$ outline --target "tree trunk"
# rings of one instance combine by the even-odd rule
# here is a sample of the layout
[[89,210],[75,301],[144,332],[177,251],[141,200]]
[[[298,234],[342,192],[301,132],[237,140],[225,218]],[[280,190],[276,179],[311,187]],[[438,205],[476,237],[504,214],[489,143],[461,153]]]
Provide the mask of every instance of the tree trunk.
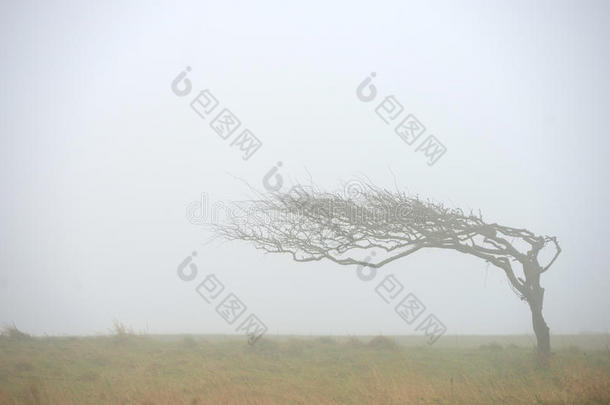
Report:
[[545,356],[550,354],[550,330],[542,314],[543,298],[544,289],[538,287],[537,292],[528,297],[528,301],[532,314],[532,322],[537,341],[537,348],[540,354],[545,355]]
[[542,309],[537,309],[531,308],[532,312],[532,316],[533,328],[536,336],[537,342],[537,346],[538,350],[541,354],[546,355],[550,354],[550,333],[549,328],[546,323],[542,314]]

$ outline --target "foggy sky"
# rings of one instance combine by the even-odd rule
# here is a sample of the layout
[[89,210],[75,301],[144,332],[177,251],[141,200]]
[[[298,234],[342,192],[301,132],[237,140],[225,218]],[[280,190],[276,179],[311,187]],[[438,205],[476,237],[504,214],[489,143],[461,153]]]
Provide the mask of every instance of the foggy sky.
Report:
[[[564,251],[542,279],[545,295],[544,313],[552,333],[609,332],[610,276],[606,255],[610,244],[608,207],[610,72],[610,8],[606,1],[393,2],[213,2],[143,5],[97,2],[21,2],[1,5],[0,179],[3,197],[0,203],[0,323],[15,322],[20,329],[35,334],[105,334],[115,319],[148,333],[234,333],[235,325],[229,325],[195,293],[196,283],[179,280],[175,268],[195,250],[200,277],[213,273],[269,326],[269,333],[320,334],[415,334],[413,326],[406,325],[375,292],[376,281],[362,282],[353,268],[327,262],[295,263],[288,256],[266,255],[246,243],[208,243],[209,231],[186,220],[186,207],[205,193],[212,202],[245,199],[251,194],[240,178],[261,190],[263,176],[280,161],[279,174],[286,183],[313,180],[325,189],[340,189],[342,182],[364,175],[380,186],[401,189],[454,206],[482,211],[485,220],[557,237]],[[479,259],[450,251],[426,250],[383,267],[381,275],[393,274],[447,325],[447,334],[498,334],[531,333],[530,309],[510,291],[503,273]],[[391,94],[448,148],[433,167],[374,113],[379,100]],[[208,89],[264,144],[248,161],[188,105],[202,89]],[[356,97],[356,87],[374,71],[377,101],[365,104]],[[181,98],[171,91],[171,81],[189,65],[192,94]]]

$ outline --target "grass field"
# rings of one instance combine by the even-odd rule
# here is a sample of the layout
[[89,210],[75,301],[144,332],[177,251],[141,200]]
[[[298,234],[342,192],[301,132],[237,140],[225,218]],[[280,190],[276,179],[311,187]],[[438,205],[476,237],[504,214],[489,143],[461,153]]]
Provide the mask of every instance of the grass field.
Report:
[[416,338],[392,338],[264,337],[251,347],[243,337],[191,336],[142,336],[126,334],[92,337],[0,338],[0,404],[215,404],[279,404],[469,404],[610,404],[610,355],[606,336],[553,337],[555,347],[549,368],[541,368],[532,350],[530,337],[443,337],[436,345],[429,347]]

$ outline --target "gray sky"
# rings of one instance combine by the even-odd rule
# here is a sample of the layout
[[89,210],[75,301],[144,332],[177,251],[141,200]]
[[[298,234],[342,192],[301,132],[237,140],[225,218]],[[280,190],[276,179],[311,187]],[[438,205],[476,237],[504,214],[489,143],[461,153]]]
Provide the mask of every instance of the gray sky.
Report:
[[[38,334],[88,334],[108,331],[115,318],[139,331],[155,333],[234,333],[231,327],[194,290],[196,283],[179,280],[175,267],[195,249],[200,276],[213,273],[267,324],[270,333],[375,334],[415,334],[374,291],[376,281],[365,283],[356,277],[354,268],[327,263],[293,263],[289,257],[265,255],[245,243],[203,244],[210,235],[186,219],[186,207],[205,192],[213,202],[247,198],[249,192],[236,176],[261,189],[263,176],[280,160],[279,173],[288,182],[313,180],[330,190],[361,174],[381,186],[393,187],[395,181],[409,192],[468,209],[481,209],[485,219],[558,237],[564,252],[541,280],[546,290],[544,312],[552,333],[608,332],[610,275],[604,250],[610,245],[608,175],[610,72],[610,7],[603,1],[404,2],[226,2],[161,3],[143,6],[104,2],[22,2],[0,5],[1,92],[0,97],[1,226],[0,231],[0,323],[14,322],[23,330]],[[475,258],[444,251],[425,251],[384,267],[382,275],[392,273],[446,325],[449,334],[531,333],[530,309],[511,292],[503,274]],[[405,143],[374,112],[379,100],[391,94],[448,148],[436,165],[428,166],[424,155]],[[207,89],[264,143],[248,161],[188,106],[198,91]],[[373,71],[378,95],[375,102],[365,103],[356,98],[356,87]],[[188,65],[193,89],[189,97],[177,97],[169,84]]]

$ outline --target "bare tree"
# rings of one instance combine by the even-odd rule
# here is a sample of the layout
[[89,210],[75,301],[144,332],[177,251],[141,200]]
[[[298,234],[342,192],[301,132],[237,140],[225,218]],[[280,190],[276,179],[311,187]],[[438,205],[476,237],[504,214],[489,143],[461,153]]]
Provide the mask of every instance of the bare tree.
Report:
[[[513,228],[485,222],[481,214],[465,213],[460,209],[447,208],[443,204],[376,187],[367,182],[357,196],[345,196],[341,193],[324,192],[314,187],[293,187],[291,192],[262,195],[257,199],[236,203],[243,215],[234,215],[226,223],[216,226],[216,233],[225,239],[250,241],[259,249],[272,253],[288,253],[298,263],[326,259],[342,265],[358,265],[378,268],[393,261],[410,255],[424,248],[450,249],[478,257],[494,265],[504,272],[513,291],[529,305],[539,353],[550,354],[550,333],[542,313],[544,290],[540,284],[540,277],[555,262],[561,250],[556,237],[540,236],[526,229]],[[554,255],[545,266],[539,262],[539,254],[548,244],[554,248]],[[382,252],[376,261],[365,261],[362,257],[373,248]]]

